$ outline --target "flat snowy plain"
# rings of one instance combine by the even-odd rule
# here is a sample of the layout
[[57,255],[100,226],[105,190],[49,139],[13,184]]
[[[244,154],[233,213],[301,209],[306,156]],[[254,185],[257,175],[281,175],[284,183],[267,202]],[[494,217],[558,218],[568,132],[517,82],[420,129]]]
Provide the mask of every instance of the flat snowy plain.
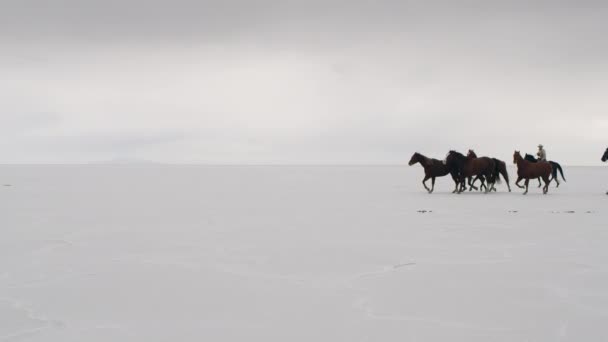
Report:
[[495,194],[470,193],[452,195],[453,182],[448,178],[437,179],[436,193],[428,195],[421,186],[421,166],[369,167],[294,167],[108,166],[0,166],[0,341],[409,341],[608,341],[608,195],[608,167],[565,167],[567,182],[544,197],[536,187],[525,197],[518,188],[509,194],[503,184]]

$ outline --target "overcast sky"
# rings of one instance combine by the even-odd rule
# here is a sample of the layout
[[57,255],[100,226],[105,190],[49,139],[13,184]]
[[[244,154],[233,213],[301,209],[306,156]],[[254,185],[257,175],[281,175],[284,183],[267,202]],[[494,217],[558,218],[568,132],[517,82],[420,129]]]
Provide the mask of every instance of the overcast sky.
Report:
[[0,163],[75,163],[138,160],[172,163],[270,163],[385,164],[406,163],[415,150],[442,159],[448,150],[473,148],[481,155],[491,155],[511,162],[514,148],[533,153],[540,142],[547,147],[549,158],[567,164],[597,164],[608,143],[608,3],[599,1],[430,1],[311,1],[59,0],[55,1],[2,0],[0,7]]

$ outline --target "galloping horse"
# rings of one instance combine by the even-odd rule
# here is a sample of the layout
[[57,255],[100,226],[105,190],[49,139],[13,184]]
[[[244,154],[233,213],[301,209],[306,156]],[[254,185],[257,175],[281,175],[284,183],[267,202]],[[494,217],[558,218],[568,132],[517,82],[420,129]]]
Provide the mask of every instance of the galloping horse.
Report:
[[[560,164],[556,162],[551,161],[547,161],[551,164],[552,168],[552,179],[550,180],[555,180],[557,185],[555,187],[559,187],[560,183],[557,175],[558,169],[563,179],[565,182],[566,180],[563,174],[563,171]],[[534,163],[538,162],[538,159],[537,159],[533,156],[529,154],[526,154],[524,158],[526,160]],[[540,179],[539,180],[539,189],[542,185]]]
[[[505,162],[496,158],[492,158],[495,164],[494,176],[497,182],[500,182],[500,175],[502,175],[506,182],[509,192],[511,192],[506,164]],[[484,176],[478,176],[472,181],[473,185],[478,179],[482,182],[480,188],[486,187],[484,183],[485,181]],[[473,150],[469,150],[469,154],[476,158],[478,158]],[[493,185],[490,191],[497,191]]]
[[[472,177],[481,175],[488,181],[488,185],[493,185],[495,182],[494,172],[495,168],[495,162],[489,157],[476,158],[471,155],[465,156],[458,152],[454,151],[450,151],[446,159],[446,163],[453,174],[457,174],[461,177],[459,179],[462,186],[458,189],[458,193],[462,193],[465,179],[468,179],[468,185],[470,186],[470,190],[473,189],[478,190],[478,188],[472,185]],[[486,188],[486,194],[491,188],[491,186]]]
[[[450,173],[450,169],[443,161],[435,159],[429,158],[417,152],[412,155],[412,156],[408,164],[411,166],[419,163],[424,168],[425,176],[422,183],[426,190],[430,193],[434,192],[435,178],[445,176]],[[430,190],[425,183],[428,179],[432,179],[432,186]],[[452,178],[458,187],[458,179],[456,174],[452,174]]]
[[[608,148],[607,148],[603,155],[601,159],[603,161],[601,162],[605,162],[608,161]],[[608,191],[606,194],[608,195]]]
[[[546,185],[543,188],[543,192],[545,195],[548,191],[550,181],[550,177],[552,173],[552,167],[550,163],[542,161],[535,163],[525,160],[521,155],[519,151],[515,151],[513,157],[513,162],[517,165],[518,171],[517,169],[518,176],[517,180],[514,184],[520,188],[525,189],[524,195],[528,193],[528,187],[530,179],[542,178]],[[523,179],[525,179],[525,188],[518,183]]]

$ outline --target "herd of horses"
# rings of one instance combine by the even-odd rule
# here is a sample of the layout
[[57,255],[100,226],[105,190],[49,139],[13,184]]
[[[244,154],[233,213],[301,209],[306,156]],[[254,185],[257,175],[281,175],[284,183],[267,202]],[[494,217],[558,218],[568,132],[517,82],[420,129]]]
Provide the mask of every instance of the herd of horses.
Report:
[[[410,167],[418,163],[424,168],[425,177],[422,182],[423,186],[430,193],[434,192],[435,178],[451,175],[455,185],[453,193],[461,193],[469,187],[469,191],[476,190],[488,192],[496,191],[495,185],[500,182],[503,177],[510,193],[511,191],[506,163],[496,158],[486,157],[478,157],[473,150],[469,150],[466,156],[452,149],[443,160],[429,158],[419,153],[414,153],[409,162]],[[530,180],[539,179],[539,188],[543,185],[543,193],[547,194],[550,182],[555,181],[559,188],[558,170],[565,182],[563,171],[559,163],[551,161],[540,161],[528,153],[523,158],[519,151],[515,151],[513,155],[513,161],[517,166],[517,178],[515,185],[524,190],[527,195]],[[604,161],[608,160],[608,148],[602,159]],[[432,180],[430,189],[425,182]],[[475,184],[478,180],[482,183],[477,188]],[[520,185],[520,181],[524,181],[524,185]]]

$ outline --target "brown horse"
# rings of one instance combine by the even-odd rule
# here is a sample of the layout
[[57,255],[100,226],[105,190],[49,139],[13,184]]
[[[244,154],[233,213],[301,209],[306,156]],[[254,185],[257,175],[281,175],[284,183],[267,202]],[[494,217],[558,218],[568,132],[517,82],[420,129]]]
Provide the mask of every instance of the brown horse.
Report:
[[[412,156],[408,164],[411,166],[419,163],[424,169],[425,176],[422,182],[425,189],[430,193],[434,192],[435,178],[437,177],[441,177],[445,176],[450,173],[450,169],[443,161],[436,159],[429,158],[417,152],[412,155]],[[432,180],[432,186],[430,190],[425,183],[425,182],[430,179]],[[452,177],[457,187],[458,183],[458,178],[452,173]]]
[[[486,187],[486,194],[496,181],[494,174],[495,168],[495,161],[487,157],[475,158],[473,155],[465,156],[458,152],[454,151],[449,151],[446,161],[452,172],[460,176],[460,182],[464,184],[466,178],[468,180],[468,184],[471,189],[479,190],[472,183],[472,177],[481,175],[487,180],[489,187]],[[462,186],[459,191],[460,194],[463,190]]]
[[[507,187],[509,192],[511,192],[509,181],[509,176],[507,170],[506,163],[503,161],[496,158],[492,158],[495,164],[495,170],[494,175],[497,182],[500,182],[500,176],[502,175],[506,182]],[[472,182],[473,186],[478,179],[482,182],[481,183],[480,189],[487,188],[484,183],[485,183],[485,178],[482,176],[478,176]],[[469,150],[469,154],[476,158],[478,157],[473,150]],[[490,191],[497,191],[493,185]]]
[[[517,180],[514,184],[520,188],[525,189],[524,195],[528,193],[529,180],[532,179],[542,178],[545,184],[543,188],[543,193],[547,194],[549,186],[550,180],[552,172],[552,167],[550,163],[542,161],[535,163],[525,160],[521,155],[519,151],[515,151],[513,157],[514,158],[513,162],[517,164],[518,172],[517,170],[518,176]],[[519,182],[525,178],[525,187],[519,185]]]
[[[547,161],[551,164],[552,168],[552,180],[555,180],[556,184],[556,187],[559,187],[560,183],[558,177],[558,170],[561,175],[563,180],[566,181],[566,180],[563,174],[563,171],[560,164],[556,162],[552,161]],[[532,162],[538,162],[538,159],[537,159],[533,156],[529,154],[525,154],[524,159],[529,161]],[[538,187],[540,188],[542,186],[541,181],[539,178],[539,183]]]

